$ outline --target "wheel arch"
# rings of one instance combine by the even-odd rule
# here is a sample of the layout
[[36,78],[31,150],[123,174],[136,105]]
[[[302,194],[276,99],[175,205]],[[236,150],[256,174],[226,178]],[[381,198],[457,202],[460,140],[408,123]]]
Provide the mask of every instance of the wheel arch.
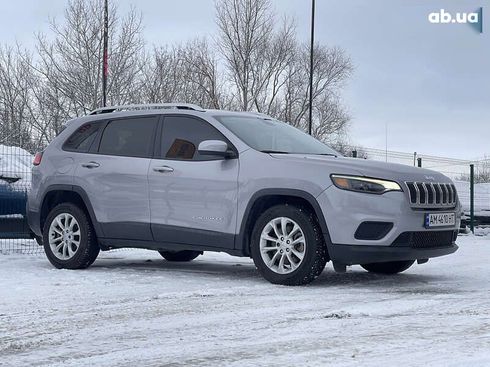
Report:
[[41,232],[42,230],[46,219],[51,209],[61,202],[71,202],[81,207],[89,216],[97,237],[103,237],[103,233],[101,227],[96,219],[93,208],[87,194],[81,187],[74,185],[51,185],[45,192],[41,204],[40,219],[39,217]]
[[327,245],[327,251],[330,243],[330,238],[325,218],[319,204],[314,196],[302,190],[294,189],[262,189],[255,193],[251,198],[248,203],[241,221],[239,234],[237,238],[236,249],[242,251],[245,256],[250,256],[250,239],[254,224],[260,213],[275,205],[282,204],[303,205],[310,209],[315,214],[320,226]]

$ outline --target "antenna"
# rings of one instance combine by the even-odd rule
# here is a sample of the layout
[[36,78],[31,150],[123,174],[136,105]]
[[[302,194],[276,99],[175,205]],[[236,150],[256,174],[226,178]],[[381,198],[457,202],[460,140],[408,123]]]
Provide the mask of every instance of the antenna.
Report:
[[387,122],[385,122],[385,161],[388,162],[388,129]]

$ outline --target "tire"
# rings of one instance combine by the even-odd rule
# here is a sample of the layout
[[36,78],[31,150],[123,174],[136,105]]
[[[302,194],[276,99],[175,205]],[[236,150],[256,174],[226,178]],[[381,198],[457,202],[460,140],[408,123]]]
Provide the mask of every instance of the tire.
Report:
[[160,255],[168,261],[171,262],[188,262],[193,260],[203,253],[202,252],[196,251],[186,250],[174,252],[168,251],[159,251]]
[[284,204],[269,208],[259,217],[254,226],[251,238],[251,252],[253,260],[258,270],[265,279],[274,284],[293,286],[308,284],[321,274],[328,260],[328,253],[321,229],[315,215],[309,210],[303,207]]
[[362,267],[369,272],[390,275],[400,273],[406,270],[412,266],[415,260],[409,260],[407,261],[403,261],[383,262],[379,263],[361,264],[361,268]]
[[[88,267],[94,262],[98,255],[100,250],[95,233],[89,218],[83,210],[74,204],[70,203],[62,203],[53,208],[47,216],[43,229],[43,244],[48,260],[57,268],[62,269],[83,269]],[[67,228],[74,222],[71,232],[66,233],[64,238],[59,236],[62,228],[71,229]],[[55,249],[61,246],[57,252]],[[58,223],[57,219],[61,220]],[[65,246],[65,240],[67,241]]]

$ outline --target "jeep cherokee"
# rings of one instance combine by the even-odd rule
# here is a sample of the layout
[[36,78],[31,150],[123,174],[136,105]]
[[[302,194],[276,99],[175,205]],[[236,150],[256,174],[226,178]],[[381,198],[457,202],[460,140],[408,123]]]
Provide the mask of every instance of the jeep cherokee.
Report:
[[57,268],[80,269],[93,264],[100,250],[131,247],[157,250],[167,261],[191,261],[205,251],[222,251],[233,255],[251,257],[260,273],[272,283],[297,285],[309,283],[321,273],[330,259],[336,271],[345,271],[346,266],[358,264],[370,272],[393,274],[406,270],[416,261],[422,263],[433,257],[449,254],[457,250],[455,242],[460,222],[460,206],[455,187],[449,178],[439,173],[420,168],[344,157],[326,145],[288,124],[258,113],[206,110],[190,104],[161,104],[109,107],[96,110],[89,115],[71,120],[43,152],[36,155],[27,207],[30,227],[43,245],[49,261]]

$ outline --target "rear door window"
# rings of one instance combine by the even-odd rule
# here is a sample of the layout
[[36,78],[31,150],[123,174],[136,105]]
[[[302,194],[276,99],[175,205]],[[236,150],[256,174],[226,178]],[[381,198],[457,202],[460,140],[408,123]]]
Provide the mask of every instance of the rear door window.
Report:
[[122,156],[135,157],[151,157],[151,155],[158,118],[154,116],[144,117],[129,118],[117,120],[113,120],[108,123],[103,132],[99,146],[98,152],[101,154]]

